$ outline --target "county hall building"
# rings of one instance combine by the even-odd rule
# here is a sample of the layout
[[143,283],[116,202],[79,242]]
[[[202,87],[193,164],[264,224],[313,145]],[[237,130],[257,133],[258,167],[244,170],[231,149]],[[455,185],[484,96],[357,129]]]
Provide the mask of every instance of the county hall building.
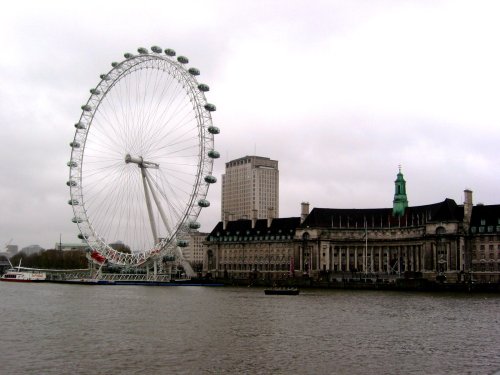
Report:
[[469,277],[481,282],[500,282],[500,205],[473,205],[472,193],[469,189],[464,191],[464,203],[459,205],[453,199],[446,199],[442,202],[420,206],[408,206],[405,180],[400,170],[395,181],[395,192],[392,208],[360,209],[313,208],[310,212],[308,203],[302,203],[300,217],[284,218],[275,218],[273,208],[268,209],[267,219],[260,219],[254,214],[252,219],[226,220],[220,221],[207,237],[204,270],[217,277],[278,279],[307,276],[315,279],[330,280],[363,274],[375,278],[394,278],[410,275],[434,280],[439,276],[449,282],[462,281]]

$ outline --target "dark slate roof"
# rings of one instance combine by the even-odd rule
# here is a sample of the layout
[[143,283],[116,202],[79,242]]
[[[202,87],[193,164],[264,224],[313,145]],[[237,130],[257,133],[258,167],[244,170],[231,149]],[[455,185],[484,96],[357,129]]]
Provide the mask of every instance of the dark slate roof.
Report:
[[[500,205],[475,205],[472,210],[471,222],[471,226],[496,226],[500,225]],[[484,221],[482,224],[482,219]]]
[[273,219],[270,227],[267,227],[267,219],[258,219],[254,228],[252,228],[252,220],[243,219],[234,221],[228,221],[227,224],[226,229],[223,229],[223,222],[219,222],[211,232],[208,237],[217,237],[241,235],[241,236],[270,235],[294,235],[296,230],[300,224],[300,217],[292,217],[288,218],[277,218]]
[[393,217],[391,208],[359,209],[340,209],[314,208],[302,224],[302,228],[311,227],[346,228],[364,228],[366,222],[368,227],[372,228],[421,225],[426,222],[433,221],[463,221],[463,206],[458,206],[454,200],[446,198],[443,202],[428,205],[409,207],[405,211],[405,215],[401,217]]

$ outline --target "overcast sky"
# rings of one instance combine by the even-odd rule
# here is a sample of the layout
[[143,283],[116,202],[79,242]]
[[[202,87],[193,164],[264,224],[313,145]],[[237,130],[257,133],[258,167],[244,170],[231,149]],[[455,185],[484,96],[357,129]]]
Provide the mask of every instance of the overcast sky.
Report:
[[[309,201],[312,207],[349,208],[391,207],[398,164],[402,164],[410,205],[437,203],[448,197],[461,204],[465,187],[474,191],[474,203],[500,204],[500,1],[421,0],[279,1],[24,1],[4,1],[0,15],[0,203],[0,248],[10,239],[21,248],[34,243],[51,249],[61,233],[63,242],[78,242],[66,181],[74,127],[89,96],[88,90],[99,82],[99,75],[111,69],[110,62],[123,60],[123,53],[154,45],[175,49],[201,71],[200,81],[211,85],[206,99],[218,107],[212,120],[222,130],[215,143],[222,156],[215,164],[215,175],[220,179],[226,161],[254,153],[280,161],[280,217],[299,216],[300,202]],[[212,205],[201,214],[202,230],[210,231],[220,219],[220,183],[207,194]]]

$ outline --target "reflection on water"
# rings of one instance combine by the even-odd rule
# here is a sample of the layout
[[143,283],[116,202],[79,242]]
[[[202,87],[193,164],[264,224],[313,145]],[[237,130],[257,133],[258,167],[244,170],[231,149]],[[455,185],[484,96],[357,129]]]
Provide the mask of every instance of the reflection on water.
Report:
[[0,283],[0,313],[2,318],[1,373],[44,374],[122,374],[147,374],[151,373],[202,374],[266,373],[279,374],[491,374],[500,369],[500,295],[456,295],[365,291],[305,290],[298,296],[265,296],[262,289],[242,288],[105,286],[91,286],[44,284],[14,284]]

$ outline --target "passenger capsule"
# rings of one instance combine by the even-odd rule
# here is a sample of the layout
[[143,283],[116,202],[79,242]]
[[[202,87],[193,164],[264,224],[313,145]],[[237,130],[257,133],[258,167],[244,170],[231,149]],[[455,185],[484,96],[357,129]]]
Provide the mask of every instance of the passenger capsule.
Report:
[[92,107],[89,105],[83,105],[82,104],[81,109],[84,111],[88,112],[92,110]]
[[203,208],[209,207],[210,206],[210,202],[209,201],[205,199],[202,199],[198,201],[198,205]]
[[149,52],[146,48],[140,47],[137,51],[141,54],[148,54]]
[[124,56],[126,59],[130,59],[131,58],[135,56],[131,53],[125,53]]
[[171,262],[175,261],[175,256],[171,255],[166,255],[168,256],[164,256],[162,259],[163,262]]
[[199,84],[198,87],[199,90],[203,92],[208,92],[209,90],[209,86],[205,84]]
[[112,62],[111,65],[114,69],[116,67],[120,64],[117,62]]
[[106,81],[110,80],[110,78],[108,74],[101,74],[100,77],[102,80]]
[[162,48],[161,48],[157,46],[152,46],[151,49],[154,53],[162,53]]
[[79,201],[75,199],[72,199],[68,201],[68,204],[71,205],[78,205],[79,203]]
[[177,246],[180,247],[187,247],[189,244],[190,243],[186,240],[178,240],[177,242]]
[[79,122],[74,125],[76,129],[86,129],[86,125],[84,123],[80,122]]
[[84,240],[88,239],[88,235],[80,233],[76,236],[80,239],[82,240],[86,239]]
[[97,89],[94,88],[90,90],[90,93],[94,95],[100,95],[101,93],[101,91]]
[[182,64],[186,64],[190,61],[189,60],[187,57],[183,56],[178,56],[177,59],[178,62]]
[[72,187],[77,186],[77,182],[73,180],[70,180],[66,182],[67,186],[68,186]]
[[74,141],[70,143],[70,146],[73,148],[78,148],[80,147],[80,143]]
[[204,177],[205,182],[206,182],[210,184],[215,183],[217,182],[217,178],[216,177],[211,175],[208,175]]
[[188,225],[190,229],[198,229],[202,226],[201,225],[200,223],[195,221],[190,221]]
[[204,105],[204,107],[207,111],[211,112],[216,111],[216,106],[213,104],[208,103]]
[[164,51],[167,56],[174,57],[176,54],[175,50],[171,49],[165,49]]
[[208,132],[212,134],[218,134],[220,133],[220,129],[218,127],[214,126],[209,126],[208,128]]
[[192,67],[193,68],[189,68],[188,71],[191,75],[196,76],[200,75],[200,73],[199,69]]
[[76,167],[78,166],[77,162],[73,161],[69,161],[68,163],[67,161],[67,166],[70,167]]
[[76,216],[72,218],[72,222],[75,223],[81,223],[83,221],[80,217],[76,217]]
[[214,150],[211,150],[208,152],[208,156],[211,158],[216,159],[220,157],[220,156],[219,152]]

